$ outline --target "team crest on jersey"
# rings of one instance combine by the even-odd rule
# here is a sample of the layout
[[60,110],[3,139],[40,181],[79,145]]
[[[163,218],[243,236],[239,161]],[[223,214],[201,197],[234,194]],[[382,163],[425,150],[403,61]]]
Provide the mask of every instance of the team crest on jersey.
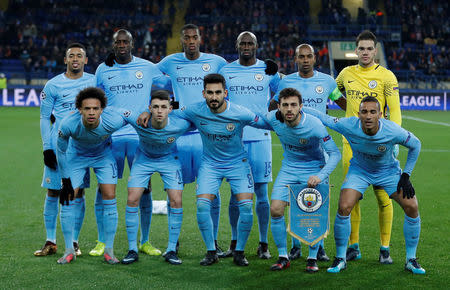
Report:
[[226,129],[231,132],[235,129],[235,125],[233,123],[229,123],[228,125],[227,123]]
[[183,111],[187,108],[184,106],[179,109],[182,111]]
[[45,180],[46,183],[49,184],[51,183],[51,179],[47,177]]
[[210,64],[207,63],[202,65],[202,70],[206,72],[210,71],[211,67]]
[[381,152],[385,152],[386,150],[386,146],[384,145],[379,145],[377,148],[378,151]]
[[299,138],[299,143],[303,145],[307,144],[308,143],[308,139],[301,138],[300,140]]
[[45,100],[46,98],[46,94],[43,90],[40,95],[41,100]]
[[60,130],[58,130],[58,136],[62,138],[64,136],[62,131]]
[[302,211],[307,212],[314,212],[318,210],[321,206],[323,203],[323,198],[320,192],[317,190],[313,188],[303,188],[305,189],[301,190],[297,197],[297,204]]
[[264,77],[263,75],[258,73],[259,74],[255,74],[254,78],[256,79],[254,80],[261,81],[265,78]]
[[141,71],[136,71],[135,75],[137,79],[142,79],[143,77],[143,72]]
[[315,87],[315,89],[316,93],[321,94],[324,92],[324,88],[321,86],[319,85]]
[[131,115],[131,111],[129,110],[123,112],[123,116],[127,118],[128,117]]
[[369,88],[373,89],[377,87],[377,82],[375,80],[371,80],[373,81],[370,81],[368,85],[369,87]]
[[169,145],[170,144],[174,142],[175,141],[175,137],[168,137],[166,141]]

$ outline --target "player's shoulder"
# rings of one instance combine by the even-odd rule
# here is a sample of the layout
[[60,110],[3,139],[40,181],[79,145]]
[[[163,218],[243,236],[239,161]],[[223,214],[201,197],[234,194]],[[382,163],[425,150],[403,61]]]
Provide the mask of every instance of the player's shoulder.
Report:
[[99,64],[96,70],[95,75],[99,75],[100,74],[109,68],[103,61],[101,64]]
[[385,67],[380,65],[378,65],[378,67],[373,70],[376,72],[377,72],[387,80],[396,79],[395,75],[392,71]]
[[352,73],[356,73],[358,70],[359,66],[357,63],[356,65],[352,65],[348,66],[341,70],[340,74],[344,75]]
[[81,115],[78,110],[76,110],[71,112],[62,119],[60,126],[62,128],[70,128],[77,124],[81,122]]
[[324,126],[323,124],[319,118],[311,114],[309,114],[305,112],[302,113],[305,118],[305,123],[315,128],[321,127],[325,127]]
[[318,71],[315,71],[315,77],[320,80],[323,80],[328,82],[332,81],[333,83],[334,81],[333,77],[332,77],[328,74]]
[[201,59],[210,60],[218,61],[220,62],[227,63],[225,59],[222,57],[218,55],[209,53],[201,53],[200,57]]
[[240,66],[239,62],[237,61],[239,60],[235,60],[235,61],[225,64],[221,69],[221,71],[227,70],[234,69]]
[[64,73],[65,72],[61,73],[48,80],[46,84],[45,83],[45,87],[50,88],[48,87],[56,86],[62,82],[65,78]]

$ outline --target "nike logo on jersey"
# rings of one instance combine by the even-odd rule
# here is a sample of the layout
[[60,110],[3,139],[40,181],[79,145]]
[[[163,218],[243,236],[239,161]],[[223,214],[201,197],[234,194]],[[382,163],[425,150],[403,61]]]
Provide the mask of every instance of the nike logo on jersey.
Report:
[[184,68],[181,66],[177,66],[176,69],[178,70]]
[[61,96],[64,98],[70,95],[71,94],[67,94],[65,95]]
[[349,80],[348,83],[350,83],[354,82],[354,80]]
[[113,76],[108,76],[108,80],[112,79],[113,78],[117,76],[115,75]]
[[229,79],[233,79],[237,77],[238,76],[230,76]]

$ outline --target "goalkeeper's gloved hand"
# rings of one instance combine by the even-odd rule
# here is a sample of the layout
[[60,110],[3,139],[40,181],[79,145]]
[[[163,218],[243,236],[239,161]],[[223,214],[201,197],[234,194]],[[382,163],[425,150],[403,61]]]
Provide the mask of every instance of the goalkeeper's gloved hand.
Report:
[[268,75],[275,75],[278,71],[278,66],[276,62],[270,59],[266,59],[265,62],[266,66],[265,73]]
[[48,149],[43,151],[44,159],[44,164],[48,167],[54,170],[58,169],[57,168],[57,161],[56,156],[53,149]]
[[115,54],[112,52],[110,52],[107,57],[105,61],[105,63],[108,67],[112,67],[114,64],[115,58]]
[[394,158],[397,158],[399,154],[399,145],[397,144],[395,144],[393,148],[393,154]]
[[64,206],[65,205],[69,205],[69,201],[72,200],[73,200],[74,192],[71,182],[70,178],[62,178],[62,188],[60,192],[60,204]]
[[410,176],[406,173],[402,173],[402,174],[398,183],[397,188],[397,192],[400,193],[400,190],[403,190],[403,198],[405,198],[406,197],[408,199],[413,198],[415,194],[415,192],[414,188],[409,179]]

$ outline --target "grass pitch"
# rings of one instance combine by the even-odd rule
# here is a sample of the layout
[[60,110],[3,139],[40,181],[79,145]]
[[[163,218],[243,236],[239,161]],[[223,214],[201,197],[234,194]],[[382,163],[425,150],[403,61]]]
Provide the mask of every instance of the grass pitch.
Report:
[[[168,265],[161,257],[152,257],[141,254],[139,262],[128,266],[120,265],[112,266],[102,262],[102,257],[91,257],[86,254],[94,246],[97,234],[93,207],[96,181],[94,176],[86,196],[86,215],[80,238],[80,245],[83,255],[70,265],[58,265],[56,261],[64,251],[63,238],[58,224],[58,254],[46,257],[34,257],[32,253],[43,245],[45,237],[42,213],[45,190],[40,187],[43,161],[39,127],[39,108],[0,108],[0,161],[0,289],[37,288],[182,288],[194,289],[215,288],[317,288],[335,289],[348,288],[435,288],[439,289],[450,288],[449,275],[449,219],[450,189],[448,183],[450,175],[450,137],[448,125],[426,123],[405,118],[402,126],[413,132],[422,142],[422,152],[412,176],[412,181],[416,189],[422,221],[422,230],[418,253],[419,261],[428,273],[424,276],[414,276],[403,269],[405,256],[403,233],[403,213],[398,205],[394,206],[394,220],[391,243],[391,254],[394,260],[394,265],[382,265],[378,264],[379,242],[378,217],[375,197],[370,188],[361,204],[363,218],[360,236],[362,260],[354,262],[348,262],[348,269],[336,275],[325,272],[330,263],[319,263],[320,272],[312,275],[305,272],[305,255],[307,248],[303,246],[303,257],[291,263],[291,267],[285,271],[273,272],[268,269],[276,260],[277,252],[269,230],[269,243],[273,259],[261,260],[256,257],[258,234],[256,219],[245,251],[251,266],[244,268],[235,266],[229,257],[210,267],[201,267],[198,262],[204,257],[205,249],[196,221],[195,196],[195,184],[186,185],[183,197],[184,211],[180,253],[183,264],[179,266]],[[115,242],[115,253],[121,259],[127,252],[127,242],[125,229],[126,179],[119,181],[117,194],[119,213],[119,224]],[[222,197],[222,206],[219,244],[226,250],[230,237],[230,227],[228,221],[229,186],[225,182],[221,189]],[[164,251],[167,243],[167,216],[153,215],[150,237],[152,244]],[[404,116],[450,124],[450,112],[404,112]],[[331,225],[333,224],[340,186],[343,179],[340,163],[332,175]],[[275,136],[273,140],[273,170],[275,178],[281,163],[282,148]],[[159,176],[153,176],[153,199],[166,199]],[[333,230],[325,241],[326,251],[331,258],[335,252]],[[403,167],[406,157],[406,149],[400,148],[400,158]],[[333,133],[336,142],[340,147],[341,137]],[[342,112],[332,111],[330,115],[342,115]]]

